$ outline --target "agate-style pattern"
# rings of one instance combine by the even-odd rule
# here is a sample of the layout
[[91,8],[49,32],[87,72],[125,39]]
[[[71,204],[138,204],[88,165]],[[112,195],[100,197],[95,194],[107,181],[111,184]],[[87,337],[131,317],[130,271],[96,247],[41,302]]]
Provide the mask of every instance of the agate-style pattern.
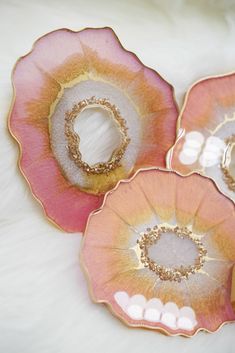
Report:
[[[93,29],[89,28],[76,32],[66,29],[54,31],[37,40],[31,52],[18,60],[13,73],[14,99],[9,120],[9,127],[12,134],[18,142],[21,148],[20,167],[31,188],[34,195],[43,206],[47,216],[64,230],[70,232],[83,231],[88,217],[89,213],[101,205],[104,193],[113,187],[121,178],[127,178],[140,167],[157,165],[164,167],[166,153],[174,142],[177,114],[177,110],[173,95],[173,89],[159,74],[143,65],[134,54],[124,49],[112,29],[108,28]],[[117,139],[110,142],[111,152],[99,161],[95,157],[97,151],[90,151],[89,158],[84,158],[84,151],[89,153],[89,137],[86,145],[80,135],[80,121],[89,121],[89,128],[86,132],[97,130],[97,143],[102,144],[102,139],[109,138],[108,128],[111,123],[117,131]],[[97,128],[96,117],[101,115],[105,121],[104,126]]]
[[235,261],[235,204],[220,192],[213,181],[196,173],[186,176],[181,176],[175,172],[151,168],[139,171],[131,180],[121,181],[115,189],[108,193],[101,208],[90,216],[84,237],[81,258],[91,289],[94,301],[107,304],[114,314],[130,326],[143,327],[160,330],[168,334],[191,336],[200,330],[215,331],[226,322],[235,321],[234,307],[235,297],[234,265]]

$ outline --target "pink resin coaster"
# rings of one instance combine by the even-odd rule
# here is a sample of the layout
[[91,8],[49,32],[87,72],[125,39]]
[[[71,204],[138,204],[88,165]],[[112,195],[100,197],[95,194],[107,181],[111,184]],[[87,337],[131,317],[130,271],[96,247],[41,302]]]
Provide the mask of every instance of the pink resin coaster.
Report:
[[[90,212],[100,206],[105,192],[116,185],[118,180],[128,177],[139,168],[145,166],[165,166],[166,153],[174,142],[177,114],[177,108],[174,100],[172,87],[153,70],[144,66],[134,54],[124,49],[112,29],[108,28],[95,29],[89,28],[78,32],[62,29],[49,33],[37,40],[31,52],[18,60],[13,73],[14,98],[9,119],[9,129],[20,146],[21,154],[19,163],[22,172],[29,184],[33,194],[42,205],[48,218],[67,232],[83,231]],[[84,145],[79,134],[79,121],[89,121],[89,128],[96,129],[96,117],[100,115],[117,129],[118,139],[111,144],[112,152],[105,160],[94,161],[95,151],[91,151],[89,160],[85,160],[83,155]],[[102,144],[102,138],[108,137],[104,135],[97,141]]]
[[178,120],[178,137],[175,145],[168,155],[168,167],[178,171],[185,175],[193,171],[197,171],[214,179],[220,190],[235,202],[235,102],[235,73],[228,75],[208,78],[200,81],[193,85],[186,95],[184,106]]
[[131,180],[121,181],[115,189],[108,193],[100,210],[93,212],[89,218],[84,237],[81,258],[91,290],[91,294],[95,302],[106,304],[115,315],[131,327],[143,327],[164,332],[170,335],[178,335],[191,336],[202,330],[213,332],[219,329],[224,323],[235,321],[235,315],[233,308],[235,301],[235,282],[232,278],[235,255],[235,204],[220,192],[212,180],[197,174],[184,177],[174,172],[156,169],[140,170]]

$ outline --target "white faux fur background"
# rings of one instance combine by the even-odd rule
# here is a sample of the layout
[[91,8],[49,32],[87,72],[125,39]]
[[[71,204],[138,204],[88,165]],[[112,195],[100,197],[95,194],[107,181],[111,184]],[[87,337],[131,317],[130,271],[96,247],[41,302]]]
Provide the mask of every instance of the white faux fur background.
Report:
[[225,326],[215,334],[199,333],[195,338],[167,337],[152,331],[128,328],[117,319],[103,306],[92,303],[88,294],[86,282],[79,264],[78,254],[82,237],[81,234],[64,234],[47,221],[40,206],[31,195],[28,186],[17,168],[18,148],[8,134],[6,122],[12,95],[11,81],[10,77],[12,68],[18,57],[28,52],[36,39],[47,32],[63,26],[76,30],[89,26],[93,27],[110,26],[114,29],[125,47],[135,52],[145,64],[155,69],[174,86],[179,106],[187,88],[196,80],[204,76],[224,73],[235,70],[235,1],[177,0],[83,0],[0,0],[0,189],[0,353],[110,353],[123,353],[129,350],[134,353],[148,352],[169,353],[210,353],[233,353],[235,349],[234,338],[235,324]]

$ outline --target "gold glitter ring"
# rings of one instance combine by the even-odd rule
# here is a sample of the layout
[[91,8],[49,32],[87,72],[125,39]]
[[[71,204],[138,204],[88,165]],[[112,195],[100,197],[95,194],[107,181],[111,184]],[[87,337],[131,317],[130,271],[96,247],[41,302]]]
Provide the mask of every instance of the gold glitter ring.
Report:
[[[158,225],[152,228],[148,228],[137,241],[141,252],[140,255],[140,260],[144,266],[148,268],[152,271],[156,273],[160,279],[166,281],[166,280],[173,281],[181,282],[182,279],[188,279],[189,275],[195,273],[200,270],[204,263],[207,252],[200,240],[186,227]],[[198,251],[198,255],[195,260],[193,265],[176,267],[172,268],[157,264],[154,260],[150,259],[148,252],[148,248],[153,245],[159,240],[163,233],[167,232],[173,233],[180,238],[187,238],[191,240],[196,246]]]
[[230,190],[235,192],[235,180],[233,176],[231,174],[229,168],[231,161],[231,156],[232,150],[235,146],[235,135],[233,135],[226,140],[227,147],[224,154],[223,159],[221,163],[221,169],[223,173],[224,180]]
[[[85,99],[74,105],[71,111],[66,112],[65,123],[65,133],[67,138],[69,155],[78,167],[83,169],[87,174],[106,174],[120,166],[120,162],[123,156],[130,141],[130,139],[127,134],[127,129],[126,122],[121,116],[119,111],[117,107],[109,102],[109,100],[102,98],[96,99],[94,96],[88,99]],[[108,162],[100,162],[93,165],[92,166],[82,160],[82,156],[79,148],[80,138],[78,134],[74,131],[74,122],[75,120],[81,112],[89,107],[100,107],[108,111],[113,118],[118,127],[121,134],[122,139],[121,143],[119,147],[113,151],[112,155]]]

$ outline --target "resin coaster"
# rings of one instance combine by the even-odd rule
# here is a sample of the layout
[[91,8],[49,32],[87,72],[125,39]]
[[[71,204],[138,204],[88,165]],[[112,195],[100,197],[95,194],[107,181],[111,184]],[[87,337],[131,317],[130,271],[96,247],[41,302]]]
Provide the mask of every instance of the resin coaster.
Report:
[[178,120],[178,137],[176,143],[169,153],[167,159],[169,168],[176,170],[185,175],[193,171],[198,171],[214,179],[220,190],[235,202],[235,102],[235,74],[231,74],[223,76],[205,79],[200,81],[192,86],[186,96],[184,106]]
[[179,335],[192,336],[200,330],[214,332],[225,323],[235,321],[235,315],[233,308],[235,301],[235,282],[232,278],[235,258],[235,207],[232,201],[220,193],[212,180],[197,174],[184,177],[176,173],[155,168],[139,171],[132,179],[120,182],[114,190],[108,193],[100,210],[93,212],[89,218],[82,246],[81,260],[88,279],[94,301],[107,304],[111,311],[129,326],[142,327],[159,330],[170,335]]
[[[14,99],[9,120],[10,131],[19,144],[21,149],[20,166],[22,172],[29,183],[33,194],[43,206],[46,214],[50,219],[66,231],[83,231],[90,212],[101,205],[104,193],[115,185],[118,180],[128,177],[139,168],[145,166],[165,166],[165,154],[174,142],[177,114],[177,109],[174,100],[172,87],[154,71],[144,66],[134,54],[124,49],[113,31],[109,28],[93,29],[89,28],[78,32],[63,29],[52,32],[37,40],[31,52],[18,60],[13,73]],[[89,134],[95,137],[95,150],[90,147],[93,139]],[[109,135],[110,128],[115,130],[115,139]],[[108,149],[103,145],[104,141],[109,143]]]

